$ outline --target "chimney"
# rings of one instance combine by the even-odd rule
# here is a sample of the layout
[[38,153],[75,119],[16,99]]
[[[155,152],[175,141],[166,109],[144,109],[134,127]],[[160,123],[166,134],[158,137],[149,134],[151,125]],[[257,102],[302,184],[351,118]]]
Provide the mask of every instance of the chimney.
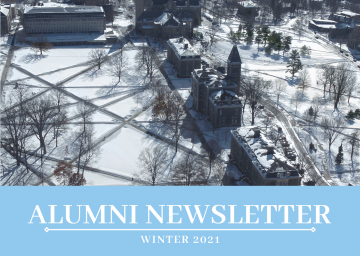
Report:
[[260,129],[261,128],[257,127],[253,129],[254,133],[254,138],[259,138],[260,136]]
[[274,145],[272,144],[268,144],[267,149],[267,155],[275,154],[274,153]]
[[228,105],[231,105],[232,99],[231,97],[228,97],[227,102]]
[[187,49],[188,48],[188,44],[186,44],[188,43],[184,44],[184,49]]

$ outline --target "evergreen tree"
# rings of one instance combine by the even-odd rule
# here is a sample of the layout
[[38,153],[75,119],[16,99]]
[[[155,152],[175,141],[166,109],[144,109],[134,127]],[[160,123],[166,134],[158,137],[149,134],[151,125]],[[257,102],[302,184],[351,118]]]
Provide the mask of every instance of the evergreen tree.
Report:
[[271,32],[268,26],[263,26],[261,29],[261,33],[263,38],[264,46],[266,46],[269,36]]
[[308,111],[309,116],[313,117],[314,115],[314,110],[312,106],[311,105]]
[[246,34],[245,39],[244,39],[247,44],[247,45],[251,43],[253,41],[254,35],[254,28],[253,23],[249,22],[247,22],[244,27],[245,27]]
[[335,159],[336,164],[339,165],[343,162],[343,149],[342,144],[341,144],[338,149],[338,153]]
[[356,109],[354,113],[354,115],[356,118],[360,118],[360,109]]
[[299,70],[302,70],[302,66],[303,67],[301,62],[299,52],[296,50],[292,50],[290,54],[289,60],[288,63],[287,68],[290,68],[285,72],[290,72],[288,73],[292,74],[292,78]]
[[283,57],[284,55],[284,53],[290,51],[290,46],[292,42],[292,38],[291,36],[287,36],[283,38],[282,42],[283,48],[282,47],[283,53]]
[[266,54],[271,55],[273,50],[271,46],[269,45],[265,47],[265,52]]
[[259,34],[255,37],[255,41],[258,46],[258,52],[256,53],[259,53],[259,45],[262,43],[263,39],[262,41],[262,36],[263,35]]
[[352,120],[356,117],[355,113],[351,110],[350,110],[345,117],[350,120]]

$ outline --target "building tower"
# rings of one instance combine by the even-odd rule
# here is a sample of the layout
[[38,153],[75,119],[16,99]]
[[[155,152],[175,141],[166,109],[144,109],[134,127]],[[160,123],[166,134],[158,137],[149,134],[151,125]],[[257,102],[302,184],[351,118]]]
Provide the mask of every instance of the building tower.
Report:
[[135,24],[138,18],[144,11],[144,0],[134,0],[135,8],[136,9],[135,12]]
[[237,90],[237,94],[239,91],[241,74],[241,64],[242,64],[239,52],[236,45],[234,45],[231,51],[227,61],[227,75],[233,78],[235,83],[238,85]]

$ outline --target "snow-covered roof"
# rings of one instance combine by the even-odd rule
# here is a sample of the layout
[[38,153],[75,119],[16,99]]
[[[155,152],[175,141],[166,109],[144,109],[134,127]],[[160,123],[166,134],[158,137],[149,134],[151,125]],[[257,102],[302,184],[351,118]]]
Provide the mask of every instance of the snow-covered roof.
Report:
[[283,178],[291,176],[300,176],[294,165],[281,151],[280,149],[276,148],[274,144],[271,140],[266,137],[265,133],[261,131],[259,127],[254,126],[241,127],[231,131],[232,135],[237,143],[242,147],[249,157],[260,174],[265,178]]
[[[106,40],[105,35],[101,33],[57,33],[53,34],[45,34],[42,36],[46,37],[47,41],[54,43],[55,42],[78,42],[76,41],[85,42],[105,42]],[[39,36],[37,35],[31,35],[33,36],[29,36],[26,38],[30,41],[34,40]]]
[[28,14],[49,13],[86,13],[90,12],[95,13],[104,13],[103,7],[99,6],[56,6],[52,7],[32,6],[25,6],[24,13],[24,14]]
[[223,107],[234,105],[238,105],[242,106],[241,103],[241,99],[232,91],[226,90],[220,89],[222,90],[219,90],[212,92],[209,98],[212,103],[217,106],[225,106]]
[[208,87],[236,87],[237,85],[233,80],[233,78],[229,76],[221,74],[221,73],[211,68],[205,68],[201,69],[196,69],[193,71],[194,76],[202,82],[204,82],[204,85]]
[[251,1],[242,1],[244,2],[239,2],[241,3],[239,4],[245,8],[253,8],[258,7],[257,4]]
[[2,7],[0,7],[0,11],[3,15],[8,16],[9,12],[9,9]]
[[192,56],[195,58],[200,58],[200,56],[196,49],[192,47],[192,46],[188,40],[185,38],[182,37],[178,38],[173,38],[168,40],[168,44],[174,51],[176,55],[180,60],[181,56],[188,56],[188,57]]

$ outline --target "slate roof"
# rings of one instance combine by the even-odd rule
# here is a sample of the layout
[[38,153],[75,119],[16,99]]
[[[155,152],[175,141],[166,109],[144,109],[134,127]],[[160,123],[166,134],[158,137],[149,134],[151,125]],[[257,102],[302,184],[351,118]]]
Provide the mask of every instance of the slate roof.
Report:
[[160,5],[164,5],[170,0],[153,0],[152,3],[152,5],[158,5],[156,6]]
[[27,14],[48,13],[98,13],[102,13],[104,12],[102,7],[98,6],[68,6],[64,7],[60,6],[50,7],[39,7],[35,6],[33,7],[28,7],[28,5],[25,9],[24,13]]
[[240,62],[241,64],[241,60],[239,52],[236,45],[234,45],[232,49],[228,58],[228,61],[231,63],[236,62]]
[[158,18],[163,15],[163,11],[145,11],[138,17],[137,21],[141,21],[143,20],[150,21],[154,21]]
[[[157,6],[165,5],[169,0],[153,0],[152,3],[152,5]],[[177,0],[176,2],[178,7],[183,7],[187,6],[187,0]],[[190,0],[190,6],[200,6],[200,0]]]
[[0,7],[0,10],[1,14],[7,17],[9,13],[9,9],[2,7]]

